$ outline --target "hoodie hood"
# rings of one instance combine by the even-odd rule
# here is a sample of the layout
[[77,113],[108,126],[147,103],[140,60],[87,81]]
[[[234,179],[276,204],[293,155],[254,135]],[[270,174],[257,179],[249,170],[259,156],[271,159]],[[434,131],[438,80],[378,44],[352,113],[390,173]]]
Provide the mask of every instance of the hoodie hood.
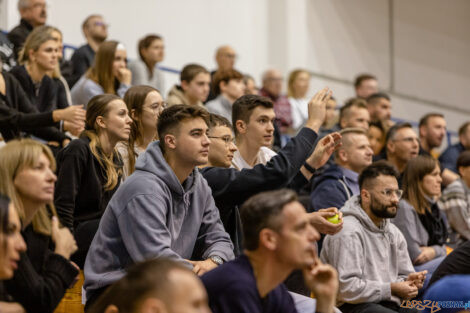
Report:
[[197,184],[201,179],[201,175],[196,166],[193,171],[181,185],[176,175],[165,159],[159,145],[159,141],[155,141],[150,144],[145,152],[140,155],[136,163],[136,170],[148,172],[160,178],[168,187],[172,193],[181,197],[185,196],[186,197],[193,192]]
[[353,217],[359,221],[365,228],[372,232],[385,233],[389,231],[390,219],[384,219],[381,224],[377,227],[370,218],[362,207],[359,202],[360,198],[359,196],[354,196],[347,201],[341,211],[344,217],[349,216]]

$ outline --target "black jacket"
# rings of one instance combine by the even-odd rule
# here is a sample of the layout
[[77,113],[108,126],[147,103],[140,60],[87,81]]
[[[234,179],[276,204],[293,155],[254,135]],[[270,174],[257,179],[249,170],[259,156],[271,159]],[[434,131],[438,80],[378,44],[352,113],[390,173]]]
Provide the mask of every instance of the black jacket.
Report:
[[248,198],[260,192],[288,187],[297,190],[308,182],[305,178],[299,171],[305,161],[312,152],[317,136],[315,132],[307,128],[303,128],[300,132],[287,143],[285,147],[280,150],[266,165],[259,164],[251,169],[244,169],[240,171],[233,168],[228,168],[207,167],[202,169],[201,172],[211,188],[216,205],[220,212],[221,219],[227,232],[229,233],[234,244],[235,255],[240,255],[242,249],[241,226],[238,207],[242,205]]
[[[107,180],[105,170],[94,156],[89,145],[90,141],[87,136],[71,141],[69,145],[60,151],[57,156],[57,179],[55,191],[55,204],[58,215],[62,224],[72,230],[76,240],[79,249],[72,259],[75,262],[83,269],[86,254],[96,231],[100,220],[106,208],[109,201],[119,186],[119,181],[113,190],[105,190],[104,186]],[[122,167],[122,161],[119,157],[114,160],[116,167]]]
[[53,252],[51,238],[34,232],[30,224],[22,233],[28,248],[26,252],[22,254],[13,278],[5,283],[6,290],[11,297],[22,305],[27,312],[44,313],[53,312],[62,299],[66,291],[77,276],[79,271],[65,258]]
[[48,141],[54,141],[61,142],[68,137],[57,129],[58,123],[54,123],[51,111],[40,113],[37,109],[29,100],[26,94],[14,76],[4,71],[2,74],[5,81],[6,95],[0,94],[0,131],[6,141],[22,136],[20,132],[26,132]]
[[14,46],[14,49],[15,59],[18,60],[18,56],[19,52],[23,45],[27,37],[33,29],[33,26],[23,19],[20,19],[20,24],[15,27],[9,32],[7,36],[10,41]]
[[70,76],[65,76],[70,88],[74,87],[73,86],[88,69],[93,65],[95,54],[94,50],[92,49],[90,45],[86,44],[77,49],[72,56],[71,60],[72,68],[72,72]]

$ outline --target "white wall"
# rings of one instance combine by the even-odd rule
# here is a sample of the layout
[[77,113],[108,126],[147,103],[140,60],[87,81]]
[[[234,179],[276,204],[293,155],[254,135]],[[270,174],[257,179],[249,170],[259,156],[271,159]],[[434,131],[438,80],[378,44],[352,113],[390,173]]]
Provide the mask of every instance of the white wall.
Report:
[[[215,47],[224,44],[231,44],[238,52],[237,68],[254,75],[258,81],[263,70],[271,66],[279,67],[287,77],[289,71],[296,67],[304,67],[313,72],[311,93],[325,85],[332,87],[338,99],[342,101],[353,95],[352,80],[357,73],[368,72],[377,75],[381,87],[392,94],[393,116],[417,121],[425,112],[436,111],[445,113],[450,130],[455,130],[466,120],[470,119],[470,108],[467,102],[470,95],[470,64],[468,60],[470,53],[470,0],[443,1],[439,0],[261,0],[171,0],[99,0],[49,0],[49,23],[62,29],[66,42],[77,46],[84,42],[80,28],[81,23],[88,14],[101,13],[110,25],[110,39],[120,39],[128,48],[128,55],[133,59],[137,54],[135,47],[138,39],[149,32],[164,35],[166,47],[166,57],[163,65],[178,69],[190,62],[198,62],[213,70],[215,65],[213,59]],[[0,0],[6,3],[8,21],[0,21],[0,26],[10,29],[17,24],[16,0]],[[170,84],[177,81],[177,75],[167,75]]]

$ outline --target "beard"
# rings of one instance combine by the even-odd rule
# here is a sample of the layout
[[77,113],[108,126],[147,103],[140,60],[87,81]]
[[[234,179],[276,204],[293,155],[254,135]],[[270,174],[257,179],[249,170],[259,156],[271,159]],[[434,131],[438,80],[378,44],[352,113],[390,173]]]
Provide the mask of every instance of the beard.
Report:
[[91,38],[95,41],[101,43],[105,41],[107,37],[108,36],[103,36],[99,34],[95,34],[91,35]]
[[[397,206],[391,205],[386,205],[381,202],[374,197],[374,196],[371,197],[371,201],[370,208],[372,213],[376,216],[380,218],[393,218],[396,216],[397,212]],[[392,208],[394,207],[395,208],[394,212],[389,212],[388,208]]]

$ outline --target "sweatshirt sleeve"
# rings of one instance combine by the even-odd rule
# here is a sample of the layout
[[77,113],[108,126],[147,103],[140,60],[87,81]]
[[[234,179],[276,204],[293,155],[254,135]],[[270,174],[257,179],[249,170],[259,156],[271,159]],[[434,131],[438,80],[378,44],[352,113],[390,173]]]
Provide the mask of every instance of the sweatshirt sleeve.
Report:
[[417,230],[416,219],[413,213],[414,208],[410,205],[402,201],[399,204],[396,216],[392,221],[399,229],[403,234],[407,244],[408,250],[409,255],[412,261],[416,259],[420,254],[421,252],[419,243]]
[[407,243],[402,233],[397,229],[397,238],[398,242],[397,246],[398,246],[397,252],[398,252],[397,258],[398,270],[398,277],[399,277],[398,281],[402,281],[406,280],[409,274],[415,271],[410,258],[409,253],[408,255]]
[[120,84],[118,90],[117,89],[117,94],[119,97],[124,98],[124,96],[127,91],[130,87],[130,85],[124,84]]
[[68,260],[57,254],[47,251],[48,257],[46,258],[44,270],[42,274],[37,273],[26,254],[22,254],[17,270],[13,279],[6,282],[6,287],[9,294],[24,307],[27,312],[37,312],[52,313],[62,299],[66,291],[74,280],[78,271]]
[[441,198],[439,202],[439,205],[445,213],[448,221],[450,225],[455,231],[466,239],[470,241],[470,216],[468,200],[462,185],[458,180],[450,185],[445,189]]
[[[128,66],[132,73],[132,85],[148,85],[148,80],[145,78],[146,74],[145,65],[139,60],[135,60],[137,61],[131,62]],[[160,91],[163,92],[163,90]]]
[[60,152],[57,158],[58,166],[57,179],[55,191],[55,198],[54,202],[59,217],[62,224],[73,231],[73,227],[75,206],[75,200],[80,188],[82,173],[85,171],[87,162],[84,151],[80,151],[81,146],[78,146],[74,139],[70,145]]
[[339,278],[339,300],[344,302],[351,303],[380,302],[380,301],[391,300],[391,287],[390,283],[364,279],[363,270],[365,267],[366,257],[361,244],[361,238],[355,234],[351,234],[344,236],[327,236],[324,242],[321,252],[321,260],[330,264],[338,270]]
[[251,169],[244,169],[240,171],[235,169],[215,168],[206,168],[202,170],[202,174],[207,181],[212,190],[213,197],[217,203],[224,203],[225,206],[232,206],[241,204],[254,194],[264,191],[282,188],[288,185],[298,173],[305,161],[312,152],[317,135],[313,130],[307,128],[303,128],[298,135],[291,139],[284,148],[265,165],[259,164]]
[[123,242],[128,252],[134,263],[151,258],[160,257],[164,257],[179,261],[186,263],[181,256],[172,250],[171,245],[171,236],[170,231],[166,225],[168,205],[160,196],[145,194],[134,197],[127,203],[126,208],[117,217],[117,219]]
[[220,218],[219,212],[215,204],[209,188],[207,188],[206,203],[202,221],[199,231],[196,246],[202,247],[202,256],[204,260],[214,255],[221,257],[224,261],[228,261],[234,259],[233,246],[230,237],[224,228]]

